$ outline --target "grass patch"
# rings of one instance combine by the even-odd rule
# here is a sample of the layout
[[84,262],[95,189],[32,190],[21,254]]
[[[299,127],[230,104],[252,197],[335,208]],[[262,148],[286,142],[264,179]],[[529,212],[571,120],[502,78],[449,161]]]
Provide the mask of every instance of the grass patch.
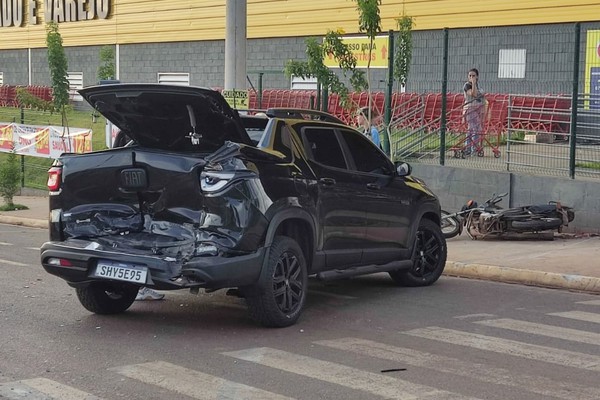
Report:
[[600,162],[577,162],[575,165],[576,167],[581,168],[587,169],[600,170]]
[[[61,114],[54,113],[25,109],[22,114],[20,108],[8,107],[0,107],[0,123],[23,123],[29,125],[44,125],[61,126]],[[69,126],[78,128],[91,129],[93,133],[92,138],[92,147],[93,151],[105,149],[105,127],[106,121],[103,117],[93,118],[92,115],[93,110],[90,109],[85,111],[71,110],[67,111],[67,119]],[[32,188],[46,189],[47,173],[48,168],[52,165],[53,159],[47,158],[28,156],[20,156],[21,160],[21,168],[24,178],[24,186]],[[7,154],[0,152],[0,162],[3,162]]]
[[27,206],[19,204],[14,204],[10,205],[6,204],[4,204],[0,206],[0,211],[4,211],[4,212],[8,211],[12,211],[25,210],[29,209]]

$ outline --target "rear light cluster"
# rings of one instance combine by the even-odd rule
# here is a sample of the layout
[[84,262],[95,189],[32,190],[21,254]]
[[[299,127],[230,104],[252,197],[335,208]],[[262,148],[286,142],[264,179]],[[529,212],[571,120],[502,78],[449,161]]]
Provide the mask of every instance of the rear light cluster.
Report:
[[48,177],[47,186],[50,192],[51,191],[57,191],[60,189],[62,180],[62,166],[54,166],[49,169],[48,173]]

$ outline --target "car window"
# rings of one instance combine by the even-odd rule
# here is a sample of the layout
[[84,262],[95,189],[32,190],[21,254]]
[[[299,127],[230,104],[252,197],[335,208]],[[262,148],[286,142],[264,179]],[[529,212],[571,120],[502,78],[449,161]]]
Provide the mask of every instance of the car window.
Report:
[[355,131],[343,130],[342,132],[342,137],[346,143],[349,151],[354,161],[355,166],[358,171],[383,174],[388,171],[390,167],[390,163],[386,156],[378,149],[374,143],[364,136]]
[[347,166],[342,149],[336,135],[335,129],[318,127],[304,127],[302,134],[304,146],[309,158],[324,165],[332,167],[347,169]]

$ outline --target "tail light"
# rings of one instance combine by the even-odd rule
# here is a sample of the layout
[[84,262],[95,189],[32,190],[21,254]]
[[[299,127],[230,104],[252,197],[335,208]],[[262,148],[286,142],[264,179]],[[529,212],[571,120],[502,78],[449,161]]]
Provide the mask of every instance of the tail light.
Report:
[[47,186],[50,192],[51,191],[58,191],[60,188],[62,180],[62,167],[60,166],[54,166],[49,169],[48,173],[48,177]]

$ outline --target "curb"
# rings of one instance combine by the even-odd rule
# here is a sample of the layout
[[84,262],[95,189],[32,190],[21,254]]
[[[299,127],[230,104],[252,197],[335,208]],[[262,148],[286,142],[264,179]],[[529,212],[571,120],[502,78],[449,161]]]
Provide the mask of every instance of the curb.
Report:
[[444,275],[451,276],[480,279],[508,283],[514,283],[551,288],[557,288],[590,293],[595,294],[600,294],[600,278],[579,275],[555,273],[533,270],[477,264],[468,264],[452,261],[447,261],[444,271]]
[[48,229],[48,221],[44,220],[29,218],[8,216],[4,215],[0,215],[0,223],[29,227],[38,228]]

